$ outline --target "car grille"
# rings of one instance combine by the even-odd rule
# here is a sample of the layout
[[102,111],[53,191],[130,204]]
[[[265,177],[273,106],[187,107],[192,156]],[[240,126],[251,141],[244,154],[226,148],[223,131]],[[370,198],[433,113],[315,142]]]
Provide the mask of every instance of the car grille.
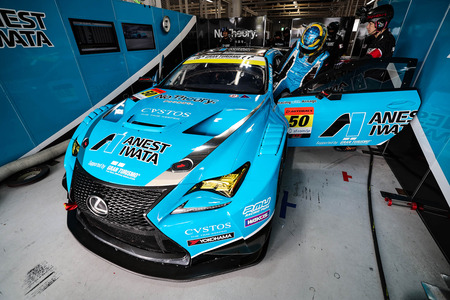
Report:
[[[79,210],[78,217],[83,219],[83,223],[87,226],[93,227],[102,231],[112,237],[134,246],[149,250],[163,252],[184,252],[180,247],[163,234],[148,220],[146,216],[151,209],[171,191],[174,187],[153,188],[141,187],[121,186],[102,181],[94,177],[85,171],[77,161],[74,169],[70,192],[72,201],[76,202]],[[108,214],[104,217],[98,216],[92,213],[88,208],[86,201],[92,195],[98,196],[106,202],[108,207]]]

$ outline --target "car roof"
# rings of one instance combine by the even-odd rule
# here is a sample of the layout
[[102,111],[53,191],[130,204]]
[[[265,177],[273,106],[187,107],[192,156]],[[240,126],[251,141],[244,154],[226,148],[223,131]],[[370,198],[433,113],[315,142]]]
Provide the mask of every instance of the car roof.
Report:
[[232,47],[228,48],[218,48],[206,50],[200,52],[195,55],[224,55],[222,56],[231,55],[248,55],[264,57],[269,48],[259,47]]

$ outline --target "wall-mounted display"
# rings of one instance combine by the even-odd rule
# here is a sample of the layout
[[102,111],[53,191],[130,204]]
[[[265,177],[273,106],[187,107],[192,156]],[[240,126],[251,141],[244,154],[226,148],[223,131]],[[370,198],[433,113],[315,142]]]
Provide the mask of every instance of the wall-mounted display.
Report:
[[70,23],[80,54],[87,54],[111,52],[119,52],[120,50],[113,22],[89,20],[77,19],[69,18]]
[[144,50],[155,49],[155,43],[153,30],[152,25],[144,24],[138,24],[122,23],[122,27],[128,52],[129,51],[140,50]]
[[[259,16],[257,17],[245,17],[233,18],[211,19],[200,19],[197,21],[197,25],[199,45],[201,49],[206,49],[218,47],[237,47],[260,46],[264,46],[265,28],[266,20],[266,16]],[[228,42],[224,44],[222,40],[225,30],[229,38]]]

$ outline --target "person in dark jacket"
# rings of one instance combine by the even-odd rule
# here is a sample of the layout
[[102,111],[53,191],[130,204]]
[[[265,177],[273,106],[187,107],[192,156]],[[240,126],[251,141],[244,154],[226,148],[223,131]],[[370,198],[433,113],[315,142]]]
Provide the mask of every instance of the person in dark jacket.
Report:
[[289,47],[290,45],[290,28],[285,28],[283,32],[283,46],[285,47]]
[[362,23],[363,21],[368,22],[366,27],[369,35],[365,40],[362,52],[361,57],[371,58],[392,57],[395,47],[395,39],[388,27],[389,23],[392,19],[394,15],[394,11],[392,6],[388,4],[379,6],[368,11],[366,17],[361,19]]
[[[365,40],[360,57],[364,59],[381,58],[392,57],[395,47],[395,39],[388,27],[389,23],[392,19],[394,15],[394,10],[392,6],[388,4],[385,4],[369,10],[363,6],[359,11],[362,23],[368,23],[366,27],[369,35]],[[337,151],[354,151],[358,148],[355,146],[337,146],[333,148]]]
[[273,41],[273,42],[272,46],[277,48],[284,47],[284,42],[282,38],[282,34],[281,31],[277,31],[275,34]]
[[227,48],[235,45],[234,41],[231,37],[229,32],[228,29],[224,29],[222,32],[222,37],[219,41],[218,47],[220,47]]
[[333,69],[334,65],[338,62],[340,58],[344,53],[344,45],[343,38],[338,34],[339,28],[339,22],[332,22],[327,26],[328,32],[327,38],[325,43],[326,49],[330,55],[325,62],[323,68],[321,69],[321,73],[325,72],[329,70]]

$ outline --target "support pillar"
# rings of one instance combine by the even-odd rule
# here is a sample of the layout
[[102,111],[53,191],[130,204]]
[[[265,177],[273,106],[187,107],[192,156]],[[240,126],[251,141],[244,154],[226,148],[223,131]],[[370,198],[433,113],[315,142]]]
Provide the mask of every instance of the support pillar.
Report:
[[242,5],[242,1],[240,0],[232,0],[232,13],[231,17],[241,17]]

